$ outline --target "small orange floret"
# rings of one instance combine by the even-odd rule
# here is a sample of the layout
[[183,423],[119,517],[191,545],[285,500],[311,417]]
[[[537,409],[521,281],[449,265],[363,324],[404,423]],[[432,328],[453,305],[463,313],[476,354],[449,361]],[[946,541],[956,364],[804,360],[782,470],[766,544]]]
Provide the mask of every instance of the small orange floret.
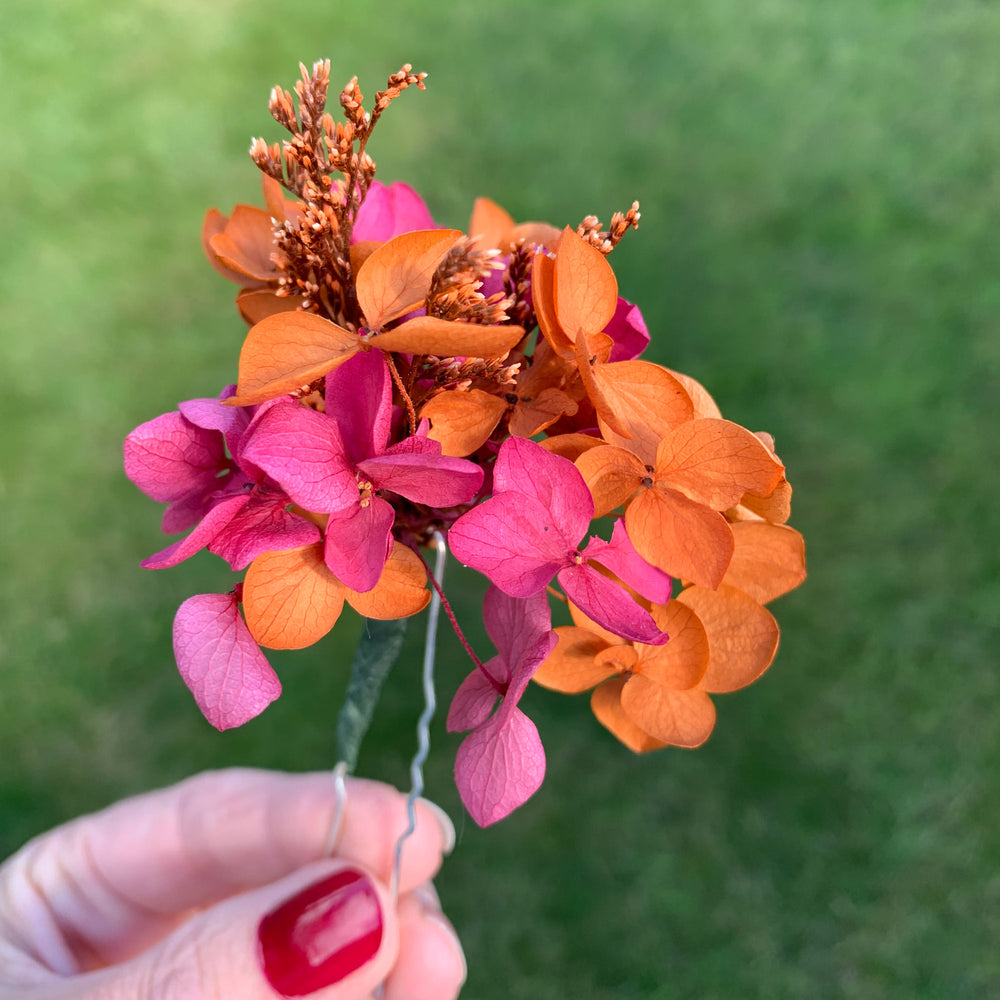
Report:
[[597,719],[627,746],[637,753],[669,745],[692,748],[704,743],[713,729],[716,717],[710,694],[732,691],[751,683],[770,665],[777,648],[778,632],[773,617],[752,598],[735,587],[723,586],[717,592],[691,586],[669,604],[651,608],[656,623],[670,634],[670,641],[661,646],[625,643],[587,620],[576,608],[571,608],[576,626],[557,628],[559,644],[533,677],[540,685],[568,693],[578,693],[596,686],[590,702]]
[[377,584],[370,592],[358,593],[344,585],[325,565],[322,542],[293,550],[267,552],[257,557],[249,568],[244,582],[243,601],[247,627],[260,646],[277,649],[296,649],[312,645],[333,628],[341,613],[345,600],[366,618],[395,619],[409,617],[421,611],[430,600],[424,565],[416,554],[395,540],[392,551]]

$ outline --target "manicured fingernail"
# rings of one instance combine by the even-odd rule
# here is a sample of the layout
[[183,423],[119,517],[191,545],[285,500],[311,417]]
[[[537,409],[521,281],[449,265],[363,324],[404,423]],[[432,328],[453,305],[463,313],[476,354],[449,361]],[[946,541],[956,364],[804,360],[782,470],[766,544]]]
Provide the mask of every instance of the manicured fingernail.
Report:
[[265,916],[257,929],[264,974],[272,987],[285,997],[303,996],[339,982],[372,960],[379,950],[383,933],[382,911],[377,892],[367,876],[357,870],[346,869],[307,887]]
[[447,813],[435,803],[425,798],[419,799],[433,814],[441,830],[443,842],[442,852],[444,856],[449,856],[455,846],[456,838],[456,833],[454,825]]

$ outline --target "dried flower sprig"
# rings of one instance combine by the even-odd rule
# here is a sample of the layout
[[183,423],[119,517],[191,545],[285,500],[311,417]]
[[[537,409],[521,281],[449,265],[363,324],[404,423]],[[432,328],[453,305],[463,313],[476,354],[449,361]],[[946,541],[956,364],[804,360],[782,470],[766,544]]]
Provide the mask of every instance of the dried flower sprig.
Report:
[[638,201],[634,201],[626,213],[617,211],[613,214],[608,231],[602,231],[602,225],[598,217],[591,215],[586,216],[577,227],[576,233],[605,255],[609,254],[618,244],[630,228],[637,229],[641,218]]
[[366,112],[356,76],[350,80],[338,98],[347,122],[336,122],[326,110],[330,65],[329,60],[315,62],[311,72],[300,63],[301,79],[294,85],[298,108],[289,91],[274,87],[268,107],[273,118],[290,133],[290,139],[269,146],[262,138],[253,139],[249,155],[264,173],[302,201],[295,211],[287,211],[277,196],[269,200],[269,207],[282,209],[272,217],[280,229],[275,250],[283,273],[278,280],[278,295],[302,295],[299,305],[343,324],[358,323],[355,304],[347,293],[351,283],[351,236],[358,212],[365,199],[375,175],[375,165],[365,148],[378,120],[391,102],[411,85],[424,90],[425,73],[413,73],[409,63],[389,77],[386,90],[377,92],[373,112]]
[[[589,691],[597,719],[633,751],[700,744],[715,726],[712,695],[738,689],[759,677],[775,656],[779,627],[765,605],[802,582],[806,574],[802,536],[789,526],[791,489],[771,437],[728,421],[698,381],[640,357],[650,338],[638,307],[620,297],[609,254],[639,221],[638,203],[613,215],[607,231],[594,215],[573,228],[520,222],[487,198],[476,200],[467,232],[437,227],[421,197],[404,184],[381,185],[366,146],[379,117],[405,88],[423,86],[424,76],[404,65],[366,111],[356,78],[339,95],[344,122],[326,112],[330,63],[303,70],[294,94],[275,88],[269,110],[291,137],[278,145],[255,139],[250,154],[263,173],[266,210],[240,204],[229,217],[209,211],[202,238],[212,266],[240,286],[236,306],[249,327],[239,358],[237,381],[214,398],[194,399],[134,430],[125,443],[125,472],[151,498],[167,504],[163,530],[189,533],[143,563],[151,569],[171,566],[206,547],[246,576],[230,593],[189,597],[174,619],[174,647],[181,673],[209,721],[220,729],[245,723],[279,695],[280,684],[261,649],[312,645],[334,627],[346,602],[367,618],[389,623],[418,613],[431,601],[422,549],[444,537],[453,555],[489,578],[483,618],[498,655],[484,662],[471,649],[437,579],[430,580],[475,667],[453,697],[448,728],[470,733],[457,752],[456,777],[463,800],[478,823],[494,823],[527,799],[541,783],[546,759],[537,730],[520,707],[529,679],[568,693]],[[352,762],[371,706],[354,713],[350,695],[343,758]],[[574,625],[552,627],[548,597],[567,604]],[[392,657],[369,650],[357,661],[383,673]],[[400,628],[371,629],[396,651]],[[590,535],[607,517],[611,533]]]

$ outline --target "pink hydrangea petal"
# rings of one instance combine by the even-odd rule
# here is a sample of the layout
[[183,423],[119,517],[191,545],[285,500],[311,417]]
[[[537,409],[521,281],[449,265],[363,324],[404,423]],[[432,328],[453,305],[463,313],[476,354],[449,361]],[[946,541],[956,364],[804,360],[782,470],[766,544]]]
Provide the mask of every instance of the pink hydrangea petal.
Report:
[[557,578],[570,601],[596,623],[616,635],[634,642],[640,642],[650,645],[662,645],[669,637],[657,627],[649,612],[636,603],[622,587],[601,574],[592,567],[585,565],[574,565],[561,571]]
[[392,544],[391,530],[395,515],[390,504],[378,497],[372,497],[367,507],[356,504],[353,510],[331,517],[326,526],[325,561],[330,571],[349,588],[358,592],[367,592],[376,585],[387,560]]
[[463,803],[476,822],[484,827],[503,819],[530,797],[543,782],[545,770],[545,754],[536,727],[525,714],[516,708],[504,725],[496,716],[472,732],[461,744],[456,755],[455,773],[456,781]]
[[484,622],[488,634],[497,649],[503,665],[503,677],[491,670],[491,674],[499,680],[506,683],[511,681],[516,673],[523,672],[522,664],[528,663],[530,671],[529,678],[541,661],[533,663],[534,646],[551,634],[551,612],[544,590],[526,598],[517,598],[509,596],[495,586],[491,586],[486,593],[483,605]]
[[221,434],[198,427],[190,422],[180,413],[175,411],[160,416],[140,425],[127,436],[123,447],[125,472],[129,479],[146,495],[159,502],[178,502],[193,496],[205,496],[218,488],[217,474],[228,466]]
[[236,494],[217,502],[190,534],[142,561],[141,566],[147,569],[159,569],[172,567],[185,560],[210,544],[225,527],[250,500],[249,494]]
[[310,511],[331,512],[353,508],[358,502],[358,489],[354,470],[346,459],[343,445],[335,420],[294,402],[283,402],[268,411],[252,431],[242,454],[274,479],[295,503]]
[[232,482],[233,474],[231,473],[214,481],[215,487],[210,493],[195,494],[170,504],[164,512],[161,524],[161,531],[170,534],[188,530],[198,523],[212,508],[218,499],[217,492],[225,492],[228,485]]
[[[448,732],[460,732],[475,728],[483,724],[489,717],[500,694],[488,677],[478,667],[469,674],[456,691],[449,710],[446,726]],[[504,669],[499,657],[495,657],[484,665],[492,676],[500,680],[499,674]]]
[[179,671],[207,720],[219,730],[240,726],[261,713],[281,692],[281,683],[251,635],[238,610],[238,603],[232,594],[203,594],[190,597],[178,608],[173,627],[173,644]]
[[235,463],[248,480],[259,484],[270,477],[254,463],[246,458],[245,449],[251,440],[257,427],[269,411],[276,406],[288,405],[290,401],[287,396],[281,396],[250,407],[242,408],[250,412],[250,421],[246,428],[226,439]]
[[572,547],[582,538],[594,514],[594,501],[582,475],[571,461],[548,451],[529,439],[512,437],[504,441],[500,448],[494,470],[493,495],[512,492],[533,497],[549,514],[548,520],[558,527],[560,534],[567,539]]
[[287,500],[284,496],[272,497],[253,497],[225,526],[208,545],[209,550],[227,561],[234,572],[244,569],[262,552],[288,550],[317,542],[320,538],[320,531],[314,524],[286,509]]
[[397,454],[377,456],[358,463],[358,471],[371,480],[377,488],[391,491],[419,503],[434,507],[450,507],[473,500],[482,485],[483,473],[480,467],[465,459],[423,453]]
[[250,423],[252,407],[227,407],[221,402],[235,393],[235,385],[224,387],[218,398],[199,398],[179,403],[179,410],[191,423],[208,430],[215,430],[222,433],[231,454],[235,456],[240,439]]
[[373,240],[383,242],[403,233],[436,228],[435,223],[422,198],[409,186],[399,181],[387,186],[376,180],[372,184],[358,213],[352,232],[351,242],[359,242]]
[[336,421],[348,460],[355,465],[363,459],[382,453],[389,435],[392,413],[392,385],[384,352],[377,350],[359,352],[326,376],[326,413]]
[[609,362],[616,362],[637,358],[650,343],[650,336],[638,306],[631,303],[623,298],[619,297],[615,312],[610,322],[603,332],[612,338],[614,343],[609,356]]
[[418,428],[417,434],[407,437],[385,449],[384,455],[418,454],[441,456],[441,443],[427,437],[425,432],[421,434],[421,429],[425,428],[429,429],[429,421],[423,420]]
[[547,510],[531,497],[509,493],[494,496],[470,510],[457,519],[448,532],[448,546],[459,561],[486,575],[496,586],[512,597],[528,597],[542,590],[560,568],[571,560],[569,546],[551,521]]
[[634,590],[654,604],[666,604],[671,595],[672,579],[668,574],[647,562],[638,554],[627,535],[623,519],[619,518],[614,525],[611,543],[592,536],[583,554],[587,561],[595,561],[613,573]]

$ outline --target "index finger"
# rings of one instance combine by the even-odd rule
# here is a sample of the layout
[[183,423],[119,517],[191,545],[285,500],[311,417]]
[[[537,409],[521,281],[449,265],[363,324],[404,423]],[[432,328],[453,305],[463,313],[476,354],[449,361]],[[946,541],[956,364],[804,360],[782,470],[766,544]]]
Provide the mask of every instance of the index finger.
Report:
[[[338,803],[331,773],[291,774],[245,769],[203,773],[172,787],[126,800],[38,837],[0,867],[0,877],[9,903],[0,919],[0,928],[12,928],[11,941],[24,940],[24,929],[40,922],[36,912],[44,907],[70,945],[49,944],[45,964],[64,974],[116,961],[135,953],[171,930],[182,916],[240,892],[274,881],[323,856]],[[407,828],[406,797],[383,783],[350,778],[334,855],[364,867],[388,883],[392,869],[397,838]],[[402,893],[433,877],[455,836],[445,815],[431,804],[418,800],[416,829],[404,845],[399,887]]]

